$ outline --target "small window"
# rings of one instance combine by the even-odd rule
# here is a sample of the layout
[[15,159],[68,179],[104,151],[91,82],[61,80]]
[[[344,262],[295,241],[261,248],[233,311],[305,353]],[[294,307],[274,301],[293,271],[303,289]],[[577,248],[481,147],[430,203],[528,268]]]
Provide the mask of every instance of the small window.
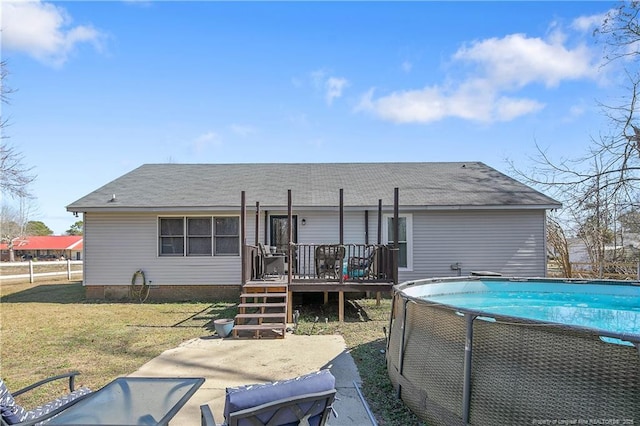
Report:
[[196,255],[212,255],[212,221],[210,217],[199,218],[187,218],[187,256]]
[[175,256],[184,256],[184,218],[159,218],[159,251],[160,255]]
[[215,217],[215,255],[239,255],[239,217]]

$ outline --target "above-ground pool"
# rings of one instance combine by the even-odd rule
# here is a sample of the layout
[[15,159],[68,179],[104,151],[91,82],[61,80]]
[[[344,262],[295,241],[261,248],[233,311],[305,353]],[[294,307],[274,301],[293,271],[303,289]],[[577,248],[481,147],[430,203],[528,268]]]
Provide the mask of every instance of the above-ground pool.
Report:
[[640,425],[640,285],[636,282],[471,277],[411,281],[395,286],[387,353],[388,372],[393,385],[407,406],[430,425],[494,425],[593,424]]

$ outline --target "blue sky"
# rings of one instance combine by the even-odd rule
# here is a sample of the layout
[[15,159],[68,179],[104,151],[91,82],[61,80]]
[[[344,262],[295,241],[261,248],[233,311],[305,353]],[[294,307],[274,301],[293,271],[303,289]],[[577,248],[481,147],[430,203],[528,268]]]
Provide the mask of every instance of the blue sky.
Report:
[[531,167],[537,144],[555,158],[580,156],[608,125],[598,103],[617,103],[624,82],[614,67],[601,67],[602,47],[593,37],[594,25],[616,2],[206,2],[87,1],[57,2],[7,0],[2,2],[2,59],[7,60],[10,74],[7,85],[16,90],[1,112],[12,124],[3,133],[39,176],[32,188],[35,198],[31,220],[41,220],[59,235],[77,220],[64,206],[144,163],[168,163],[450,161],[481,161],[509,175],[509,160],[521,168]]

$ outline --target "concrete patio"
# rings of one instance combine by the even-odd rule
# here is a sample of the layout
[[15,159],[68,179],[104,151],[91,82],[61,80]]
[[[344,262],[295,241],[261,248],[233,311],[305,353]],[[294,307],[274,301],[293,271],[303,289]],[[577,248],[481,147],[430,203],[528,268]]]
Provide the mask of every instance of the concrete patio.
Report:
[[321,335],[305,336],[288,334],[285,339],[236,339],[214,336],[194,339],[167,351],[145,364],[130,376],[204,377],[206,381],[174,418],[172,424],[184,426],[196,426],[200,424],[200,404],[210,404],[218,425],[224,421],[222,414],[226,387],[287,379],[328,367],[336,378],[337,395],[334,410],[337,416],[331,415],[327,423],[331,426],[352,425],[364,426],[375,424],[370,418],[367,405],[361,398],[357,388],[361,382],[359,373],[342,337],[338,335]]

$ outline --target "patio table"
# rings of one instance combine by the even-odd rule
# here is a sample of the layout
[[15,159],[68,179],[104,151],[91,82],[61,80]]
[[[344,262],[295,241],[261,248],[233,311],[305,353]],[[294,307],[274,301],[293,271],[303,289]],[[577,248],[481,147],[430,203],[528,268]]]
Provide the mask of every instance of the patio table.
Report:
[[204,382],[205,378],[134,377],[120,377],[94,392],[64,411],[46,424],[55,425],[115,425],[119,426],[140,425],[161,425],[166,426],[188,400]]

